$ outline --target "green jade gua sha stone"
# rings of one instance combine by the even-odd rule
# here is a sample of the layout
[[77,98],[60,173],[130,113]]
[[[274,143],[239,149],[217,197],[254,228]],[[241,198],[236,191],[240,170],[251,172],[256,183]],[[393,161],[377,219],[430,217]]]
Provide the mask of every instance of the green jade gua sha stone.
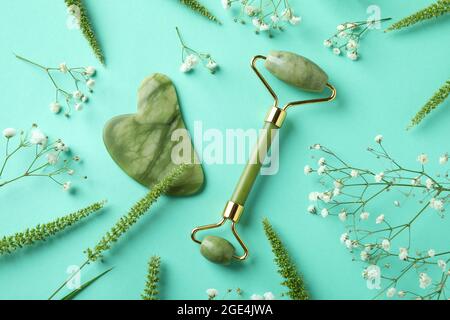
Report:
[[107,150],[113,159],[126,174],[149,189],[178,165],[172,162],[172,152],[179,141],[172,141],[172,135],[176,129],[182,129],[184,133],[181,139],[186,139],[189,151],[189,163],[195,164],[188,167],[182,176],[176,180],[167,195],[181,196],[194,194],[202,188],[204,181],[203,171],[191,142],[181,115],[176,92],[173,84],[167,76],[160,74],[154,74],[143,81],[138,92],[138,110],[136,114],[116,116],[105,125],[103,137]]
[[[327,85],[333,88],[333,94],[329,97],[316,102],[321,102],[333,100],[335,96],[335,88],[327,84],[328,78],[327,74],[316,64],[308,59],[294,53],[281,51],[273,51],[266,57],[260,56],[256,56],[252,62],[252,66],[257,74],[266,85],[265,80],[256,69],[255,64],[256,60],[261,58],[265,59],[264,66],[269,72],[279,79],[302,90],[314,92],[322,92]],[[257,144],[239,180],[232,196],[223,213],[224,220],[231,220],[235,224],[238,222],[246,201],[259,174],[264,160],[276,134],[281,127],[286,116],[286,108],[280,109],[275,104],[270,110]],[[210,261],[222,264],[229,264],[233,257],[235,250],[231,243],[221,237],[206,236],[201,242],[200,251],[203,256]],[[218,224],[205,226],[194,229],[192,234],[193,240],[199,242],[194,236],[197,231],[215,228],[223,225],[219,222]],[[241,244],[246,254],[240,257],[234,256],[236,258],[243,260],[247,257],[248,252],[245,246]],[[233,210],[240,210],[237,216]],[[304,101],[300,103],[314,102],[312,101]],[[291,103],[292,106],[297,103]]]

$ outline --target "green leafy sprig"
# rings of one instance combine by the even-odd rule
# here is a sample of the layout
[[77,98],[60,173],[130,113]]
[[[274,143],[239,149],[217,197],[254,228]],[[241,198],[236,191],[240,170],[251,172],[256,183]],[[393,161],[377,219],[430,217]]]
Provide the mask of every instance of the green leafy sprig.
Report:
[[117,223],[104,236],[93,249],[88,249],[86,251],[89,261],[94,262],[101,258],[103,253],[111,248],[111,246],[133,226],[150,208],[153,203],[157,201],[160,196],[168,192],[168,191],[176,179],[180,177],[188,165],[181,165],[172,171],[172,172],[159,182],[153,186],[150,192],[133,206],[125,216],[121,217]]
[[264,218],[263,225],[266,236],[270,243],[275,256],[274,260],[278,267],[278,271],[285,280],[281,284],[289,289],[288,294],[291,299],[296,300],[309,300],[309,295],[305,287],[304,281],[298,272],[295,265],[292,261],[287,250],[284,246],[279,237],[268,220]]
[[197,0],[180,0],[181,3],[196,12],[214,22],[221,24],[217,17],[212,14],[208,9]]
[[450,0],[438,0],[438,1],[423,9],[393,24],[388,28],[387,27],[386,32],[402,29],[413,25],[423,21],[439,17],[446,14],[450,13]]
[[87,40],[93,51],[98,60],[105,66],[105,61],[103,53],[98,41],[91,23],[88,16],[87,11],[84,5],[83,0],[64,0],[69,10],[75,7],[79,9],[80,27],[84,36]]
[[98,211],[103,208],[106,202],[102,201],[103,202],[98,202],[76,212],[63,217],[59,218],[52,222],[46,224],[38,225],[35,228],[27,229],[23,232],[17,233],[11,236],[5,236],[0,241],[0,256],[3,255],[9,254],[21,248],[32,245],[40,241],[44,241],[48,238],[57,234],[83,219],[88,217],[92,213]]
[[159,284],[159,277],[161,261],[160,257],[156,256],[152,256],[148,264],[148,271],[146,285],[143,293],[141,296],[143,300],[159,300],[158,297],[159,292],[158,288]]
[[429,113],[435,109],[445,101],[448,97],[450,93],[450,80],[447,80],[445,83],[432,97],[413,118],[408,128],[409,129],[419,124]]

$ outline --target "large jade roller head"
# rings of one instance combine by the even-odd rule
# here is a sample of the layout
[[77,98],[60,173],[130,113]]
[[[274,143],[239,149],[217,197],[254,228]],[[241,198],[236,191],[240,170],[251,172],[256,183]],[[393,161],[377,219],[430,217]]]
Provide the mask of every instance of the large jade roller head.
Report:
[[[236,226],[243,213],[245,203],[260,171],[264,159],[278,130],[282,126],[287,114],[287,109],[294,106],[331,101],[336,97],[336,90],[328,81],[328,76],[319,66],[310,60],[294,53],[281,51],[273,51],[267,56],[258,55],[251,60],[251,67],[273,97],[274,101],[265,120],[265,124],[256,146],[244,170],[231,198],[227,203],[222,214],[222,218],[218,223],[197,227],[191,233],[192,240],[200,245],[200,252],[209,261],[220,264],[230,264],[232,260],[245,260],[250,252],[236,230]],[[264,65],[267,70],[277,78],[304,91],[322,93],[327,87],[331,92],[329,97],[289,102],[282,108],[278,108],[278,97],[267,81],[257,69],[256,64],[258,60],[265,60]],[[238,255],[233,245],[226,239],[216,236],[209,235],[200,240],[196,238],[197,232],[222,227],[227,221],[231,223],[231,231],[243,250],[243,254]]]

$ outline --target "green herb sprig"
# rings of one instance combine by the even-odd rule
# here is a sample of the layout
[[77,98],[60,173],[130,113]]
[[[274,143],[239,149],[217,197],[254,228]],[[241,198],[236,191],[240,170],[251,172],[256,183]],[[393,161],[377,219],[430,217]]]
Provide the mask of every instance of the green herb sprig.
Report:
[[278,271],[285,280],[281,284],[289,289],[287,293],[290,298],[294,300],[309,300],[309,295],[305,287],[304,281],[298,272],[295,265],[292,261],[287,250],[284,246],[279,237],[268,220],[264,218],[263,225],[266,236],[270,243],[275,256],[274,260],[278,267]]
[[0,241],[0,256],[3,255],[10,254],[19,249],[28,246],[30,246],[38,242],[43,241],[59,233],[83,219],[88,217],[91,213],[96,212],[103,208],[106,202],[105,200],[101,202],[98,202],[76,212],[63,217],[59,218],[52,222],[46,224],[38,225],[35,227],[15,234],[11,236],[5,236]]
[[407,129],[410,129],[415,126],[422,122],[422,121],[429,113],[435,109],[445,101],[448,97],[450,93],[450,80],[447,80],[444,85],[440,88],[412,119],[410,124]]
[[148,271],[146,285],[143,293],[141,296],[143,300],[159,300],[158,296],[159,294],[158,285],[159,287],[159,276],[160,272],[161,260],[159,256],[152,256],[148,264]]
[[450,0],[438,0],[438,1],[423,9],[409,16],[404,18],[397,22],[393,24],[388,28],[387,27],[386,32],[402,29],[430,19],[437,18],[443,15],[450,13]]
[[214,22],[221,24],[217,17],[212,14],[208,9],[197,0],[180,0],[181,3],[196,12]]
[[72,6],[76,6],[79,10],[80,16],[80,27],[84,36],[87,40],[93,51],[97,59],[105,66],[105,59],[101,48],[98,41],[91,23],[87,13],[87,11],[84,5],[83,0],[64,0],[69,10]]

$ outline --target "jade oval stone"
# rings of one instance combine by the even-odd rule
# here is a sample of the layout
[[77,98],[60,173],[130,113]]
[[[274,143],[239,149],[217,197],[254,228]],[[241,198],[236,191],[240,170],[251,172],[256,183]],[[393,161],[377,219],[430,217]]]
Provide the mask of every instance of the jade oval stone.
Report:
[[265,64],[266,69],[276,77],[281,80],[287,83],[304,90],[314,92],[321,92],[323,91],[328,80],[328,75],[316,64],[310,60],[294,53],[282,51],[271,51],[267,57]]
[[[112,158],[126,174],[149,189],[180,164],[172,162],[172,154],[179,146],[186,158],[183,162],[194,163],[172,185],[167,194],[177,196],[184,196],[193,194],[201,190],[204,183],[204,174],[191,140],[184,123],[178,101],[176,90],[171,80],[163,74],[154,74],[143,81],[138,91],[138,105],[136,113],[117,116],[112,119],[105,125],[103,137],[105,145]],[[173,139],[174,133],[178,132],[177,139]]]
[[228,241],[220,237],[214,236],[207,236],[201,241],[200,251],[203,256],[210,261],[214,263],[226,265],[230,264],[233,258],[234,252],[235,254],[235,249],[233,245]]

